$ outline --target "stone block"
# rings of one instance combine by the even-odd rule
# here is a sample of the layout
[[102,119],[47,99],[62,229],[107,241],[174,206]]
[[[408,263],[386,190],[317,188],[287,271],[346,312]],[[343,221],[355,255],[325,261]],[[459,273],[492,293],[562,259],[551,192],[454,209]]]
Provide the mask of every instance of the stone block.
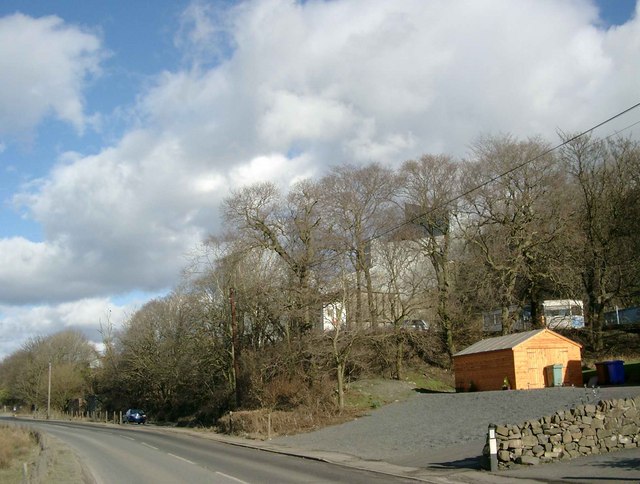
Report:
[[529,448],[534,446],[538,444],[538,439],[534,436],[523,436],[521,440],[522,444],[525,448],[529,447]]
[[618,435],[618,444],[621,445],[626,445],[631,443],[632,441],[633,440],[629,437],[624,435]]
[[509,429],[505,426],[500,425],[496,426],[496,434],[502,436],[508,436],[509,432]]
[[508,448],[511,449],[522,448],[522,440],[520,439],[510,439],[508,442]]
[[631,425],[626,425],[622,426],[619,432],[620,434],[629,435],[634,435],[638,433],[640,429],[639,430],[638,426],[634,424],[629,424]]
[[583,438],[579,440],[578,445],[581,447],[595,447],[595,439],[591,437],[583,437]]
[[539,445],[537,445],[532,448],[533,455],[539,457],[544,454],[545,450],[543,446]]
[[527,456],[523,455],[517,459],[517,463],[521,464],[522,465],[537,465],[540,463],[540,459],[538,457],[532,456]]
[[545,444],[549,442],[549,436],[545,434],[541,434],[537,435],[538,442],[541,444]]
[[510,454],[508,451],[504,450],[500,450],[497,454],[498,460],[504,462],[510,461]]

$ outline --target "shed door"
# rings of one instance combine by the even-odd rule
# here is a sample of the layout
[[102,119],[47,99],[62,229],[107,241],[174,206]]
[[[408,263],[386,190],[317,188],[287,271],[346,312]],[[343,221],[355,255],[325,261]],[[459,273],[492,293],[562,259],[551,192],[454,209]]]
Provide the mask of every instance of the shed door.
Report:
[[544,388],[544,367],[545,363],[544,350],[540,349],[527,349],[528,373],[528,388]]

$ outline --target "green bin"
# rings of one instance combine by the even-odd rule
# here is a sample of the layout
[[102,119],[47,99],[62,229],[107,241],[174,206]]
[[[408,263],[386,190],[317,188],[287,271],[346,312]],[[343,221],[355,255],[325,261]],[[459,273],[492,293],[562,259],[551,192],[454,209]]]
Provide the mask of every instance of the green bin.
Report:
[[562,386],[563,382],[562,374],[563,366],[562,364],[555,364],[547,367],[547,377],[548,385],[556,387]]

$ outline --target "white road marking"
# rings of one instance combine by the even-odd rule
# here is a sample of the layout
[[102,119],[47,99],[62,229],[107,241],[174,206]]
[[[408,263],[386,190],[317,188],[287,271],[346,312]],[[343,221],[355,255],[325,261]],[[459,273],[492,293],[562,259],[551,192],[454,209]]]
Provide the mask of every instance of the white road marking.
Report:
[[144,442],[141,442],[141,444],[145,446],[154,450],[158,450],[158,448]]
[[217,471],[216,470],[216,474],[218,474],[222,476],[235,481],[242,484],[248,484],[247,482],[234,477],[224,473]]
[[181,460],[190,464],[196,465],[195,464],[195,463],[187,459],[176,455],[171,453],[168,453],[168,455],[180,460]]
[[131,437],[125,436],[123,435],[122,437],[126,439],[131,441],[135,441],[135,439]]

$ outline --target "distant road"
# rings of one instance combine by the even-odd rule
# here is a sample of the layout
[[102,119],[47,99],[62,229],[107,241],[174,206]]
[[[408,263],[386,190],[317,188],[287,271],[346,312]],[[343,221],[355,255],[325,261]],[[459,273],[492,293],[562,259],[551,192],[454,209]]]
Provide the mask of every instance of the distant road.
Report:
[[372,483],[405,482],[409,481],[312,460],[267,452],[223,443],[193,436],[159,431],[147,426],[101,426],[69,422],[3,418],[2,420],[17,422],[35,427],[63,441],[73,449],[93,476],[97,484],[124,483],[251,483]]

